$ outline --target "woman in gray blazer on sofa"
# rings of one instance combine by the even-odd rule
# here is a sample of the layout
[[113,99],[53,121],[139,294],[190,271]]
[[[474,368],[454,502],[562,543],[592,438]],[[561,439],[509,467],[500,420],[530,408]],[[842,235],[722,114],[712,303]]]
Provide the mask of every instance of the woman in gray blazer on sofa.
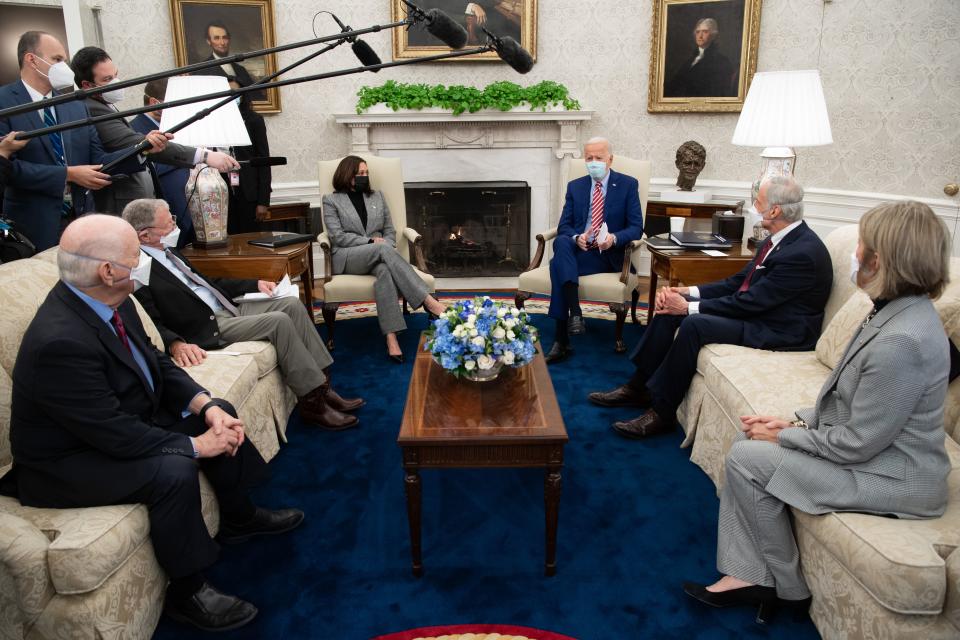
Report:
[[334,193],[324,196],[322,202],[325,227],[330,239],[334,274],[374,275],[376,279],[374,290],[380,328],[386,339],[389,358],[398,364],[405,361],[395,334],[407,328],[398,303],[398,294],[415,308],[422,306],[435,316],[445,311],[445,307],[428,293],[426,286],[409,263],[396,251],[396,235],[384,195],[370,188],[368,168],[364,160],[356,156],[347,156],[339,164],[333,176]]
[[716,607],[744,605],[759,606],[757,622],[766,622],[780,601],[806,602],[810,594],[802,574],[788,506],[811,514],[850,511],[913,519],[938,517],[945,511],[950,463],[945,449],[944,408],[950,365],[948,339],[931,299],[940,296],[948,280],[950,246],[948,230],[927,205],[913,201],[881,204],[861,217],[857,250],[851,261],[851,276],[875,303],[821,390],[814,407],[797,411],[792,422],[769,416],[741,416],[743,432],[726,457],[726,481],[721,493],[718,533],[718,569],[724,577],[710,586],[686,583],[683,589],[695,599]]

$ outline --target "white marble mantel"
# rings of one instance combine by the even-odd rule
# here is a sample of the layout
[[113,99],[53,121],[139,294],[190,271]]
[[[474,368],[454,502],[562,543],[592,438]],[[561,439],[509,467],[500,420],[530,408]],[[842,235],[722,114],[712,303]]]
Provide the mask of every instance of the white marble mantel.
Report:
[[405,110],[394,112],[384,105],[377,105],[363,114],[335,114],[335,121],[351,129],[351,152],[358,153],[393,149],[504,148],[551,148],[557,159],[579,158],[581,154],[580,131],[582,124],[592,119],[593,111],[570,111],[560,110],[540,111],[525,109],[506,111],[490,110],[454,115],[448,110],[433,108],[418,110]]

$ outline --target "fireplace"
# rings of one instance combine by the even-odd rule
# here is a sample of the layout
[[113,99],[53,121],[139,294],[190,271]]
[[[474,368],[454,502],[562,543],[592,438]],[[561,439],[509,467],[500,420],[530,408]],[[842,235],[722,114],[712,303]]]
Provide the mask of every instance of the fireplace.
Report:
[[508,181],[487,182],[414,182],[405,184],[405,190],[408,224],[422,234],[424,252],[428,269],[433,275],[441,277],[516,276],[524,270],[529,262],[530,214],[530,187],[526,182]]

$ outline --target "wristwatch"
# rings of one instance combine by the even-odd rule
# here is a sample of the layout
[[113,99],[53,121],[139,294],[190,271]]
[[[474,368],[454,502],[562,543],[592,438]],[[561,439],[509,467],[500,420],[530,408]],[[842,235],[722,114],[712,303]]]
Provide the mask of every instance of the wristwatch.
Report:
[[201,157],[201,162],[205,164],[207,163],[208,156],[209,154],[209,150],[205,149],[203,151],[202,159]]
[[802,419],[798,419],[791,421],[790,424],[793,427],[799,427],[809,431],[809,425]]

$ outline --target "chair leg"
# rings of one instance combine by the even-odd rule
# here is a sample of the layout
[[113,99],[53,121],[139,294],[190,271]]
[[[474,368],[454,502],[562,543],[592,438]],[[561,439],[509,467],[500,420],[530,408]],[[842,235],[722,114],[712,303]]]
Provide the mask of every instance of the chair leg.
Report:
[[327,339],[326,346],[329,351],[334,351],[334,325],[336,318],[336,314],[340,305],[338,302],[333,302],[329,303],[325,302],[322,308],[322,314],[327,330]]
[[638,323],[636,312],[638,302],[639,298],[639,291],[636,289],[634,289],[631,294],[631,318],[633,323],[636,324]]
[[626,350],[626,346],[623,340],[623,329],[627,313],[626,303],[610,303],[609,308],[616,316],[615,345],[615,353],[624,353]]
[[525,301],[532,296],[531,292],[518,291],[515,295],[515,306],[519,309],[523,309]]

